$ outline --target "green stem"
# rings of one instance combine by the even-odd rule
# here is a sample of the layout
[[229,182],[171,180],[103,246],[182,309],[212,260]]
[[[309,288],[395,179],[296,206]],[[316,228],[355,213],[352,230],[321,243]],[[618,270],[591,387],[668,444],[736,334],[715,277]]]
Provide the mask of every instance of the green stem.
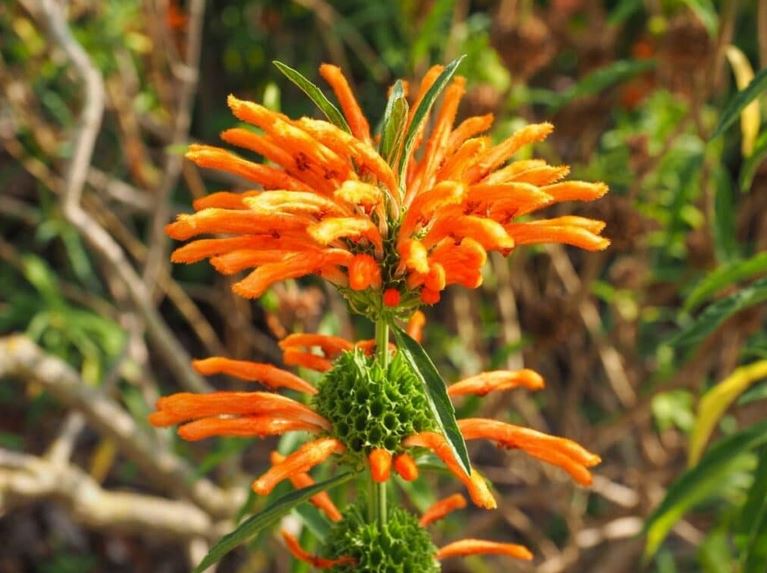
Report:
[[[370,483],[369,512],[371,521],[376,520],[380,526],[386,525],[387,517],[387,483],[378,483],[373,480],[371,474]],[[388,348],[389,336],[389,326],[385,319],[378,319],[375,324],[376,359],[384,368],[388,367],[390,357]]]

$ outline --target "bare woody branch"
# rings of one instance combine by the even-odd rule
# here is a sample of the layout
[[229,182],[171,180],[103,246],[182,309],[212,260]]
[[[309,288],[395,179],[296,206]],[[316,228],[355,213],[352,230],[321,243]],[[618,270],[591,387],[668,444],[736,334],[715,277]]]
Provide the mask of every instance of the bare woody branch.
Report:
[[210,516],[192,503],[166,499],[149,495],[105,490],[86,473],[74,465],[57,463],[31,455],[15,453],[0,449],[0,507],[7,509],[52,498],[68,509],[75,520],[93,529],[103,529],[160,536],[176,539],[189,539],[198,538],[215,539],[221,532],[222,527],[216,527]]
[[224,491],[205,479],[193,480],[191,468],[158,441],[151,438],[116,402],[84,383],[75,371],[63,361],[46,354],[35,344],[24,336],[15,335],[0,339],[0,377],[18,377],[27,382],[36,382],[42,385],[63,404],[83,413],[89,423],[100,433],[115,440],[120,450],[129,458],[135,462],[150,479],[168,492],[177,492],[189,498],[211,515],[227,518],[235,513],[244,500],[243,492],[239,490]]

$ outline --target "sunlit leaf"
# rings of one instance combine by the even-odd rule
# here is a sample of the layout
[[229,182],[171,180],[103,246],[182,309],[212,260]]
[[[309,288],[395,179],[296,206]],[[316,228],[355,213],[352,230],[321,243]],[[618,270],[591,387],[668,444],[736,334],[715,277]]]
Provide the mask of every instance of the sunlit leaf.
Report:
[[767,376],[767,359],[750,365],[738,368],[712,388],[706,392],[700,400],[694,425],[690,438],[689,455],[688,459],[690,467],[698,462],[704,450],[706,444],[711,434],[724,413],[735,400],[753,384]]
[[261,531],[273,525],[298,505],[310,499],[313,495],[340,485],[354,478],[356,474],[352,472],[344,472],[330,479],[302,489],[294,491],[277,500],[260,512],[243,521],[236,529],[223,537],[213,546],[205,557],[195,569],[193,573],[201,573],[206,569],[216,563],[234,548],[246,542]]
[[421,345],[396,325],[391,325],[398,345],[398,350],[409,364],[420,379],[424,387],[430,406],[441,431],[446,438],[456,458],[468,475],[472,472],[467,450],[464,440],[456,421],[454,408],[448,395],[446,383]]
[[711,137],[712,140],[717,137],[727,130],[738,117],[744,108],[758,97],[763,92],[767,89],[767,67],[758,72],[746,88],[741,90],[730,100],[721,114],[719,123]]
[[403,135],[408,115],[409,107],[407,100],[405,96],[403,84],[401,80],[397,80],[392,88],[390,96],[387,102],[382,123],[380,146],[380,154],[389,165],[399,153],[400,148],[403,141]]
[[[758,135],[761,121],[760,109],[758,101],[753,101],[742,108],[740,116],[741,120],[742,140],[742,155],[746,157],[750,156],[753,151],[755,142]],[[743,52],[735,46],[730,45],[726,48],[725,53],[733,71],[738,89],[743,90],[747,88],[749,84],[754,78],[754,73],[749,61]]]
[[461,62],[465,56],[461,56],[448,64],[434,82],[426,93],[413,114],[413,119],[407,130],[399,159],[400,165],[399,169],[400,181],[404,180],[404,175],[407,171],[407,166],[411,149],[415,142],[416,135],[438,97],[456,72]]
[[308,96],[323,113],[329,121],[345,131],[350,132],[348,124],[343,116],[336,106],[327,98],[320,88],[295,69],[281,62],[275,60],[273,63],[278,69],[282,73]]

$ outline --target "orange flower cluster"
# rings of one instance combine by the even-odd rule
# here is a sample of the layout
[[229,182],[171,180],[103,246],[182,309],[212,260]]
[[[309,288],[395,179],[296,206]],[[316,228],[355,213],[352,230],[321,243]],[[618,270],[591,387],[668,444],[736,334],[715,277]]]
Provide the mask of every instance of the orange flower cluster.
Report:
[[[349,84],[336,66],[322,65],[319,71],[338,97],[349,131],[328,122],[306,118],[295,120],[257,104],[229,96],[229,105],[236,118],[257,129],[238,127],[222,132],[223,141],[266,158],[266,163],[255,162],[218,147],[193,144],[186,156],[200,167],[223,170],[258,187],[244,192],[217,192],[195,201],[193,215],[182,215],[166,229],[177,240],[196,239],[173,252],[173,261],[190,263],[208,259],[221,274],[254,269],[232,288],[243,297],[258,297],[274,282],[317,273],[349,294],[364,291],[374,294],[378,313],[384,306],[395,307],[405,301],[434,304],[447,284],[476,288],[482,281],[481,271],[490,250],[507,254],[518,245],[551,242],[568,244],[590,250],[604,249],[610,241],[600,236],[604,223],[572,215],[527,221],[528,214],[563,201],[590,201],[600,197],[608,190],[604,184],[562,180],[570,171],[564,166],[552,166],[539,159],[510,161],[517,151],[546,137],[553,130],[549,123],[528,125],[497,145],[484,135],[494,122],[491,115],[472,117],[454,125],[465,82],[460,76],[451,80],[427,137],[424,116],[416,126],[416,112],[444,68],[434,65],[422,79],[399,138],[415,129],[415,140],[406,157],[383,158]],[[197,239],[205,234],[225,236]]]
[[[150,423],[160,427],[182,424],[177,432],[185,440],[197,440],[214,436],[265,437],[295,431],[309,432],[316,435],[315,439],[303,445],[286,457],[274,455],[270,469],[252,483],[254,492],[266,496],[281,482],[288,479],[301,488],[312,483],[307,472],[334,454],[343,454],[348,447],[333,435],[332,423],[311,408],[295,400],[270,392],[215,392],[207,395],[180,393],[158,399],[157,411],[150,416]],[[561,468],[582,486],[592,483],[589,468],[599,463],[601,459],[573,441],[490,419],[458,419],[458,424],[465,440],[487,439],[505,448],[518,449],[539,460]],[[270,365],[214,357],[192,363],[198,372],[206,375],[227,374],[248,381],[256,381],[272,389],[285,388],[311,395],[316,393],[315,386],[293,374]],[[487,509],[495,509],[496,503],[484,478],[474,469],[469,475],[464,471],[444,436],[435,432],[423,432],[406,438],[402,444],[408,449],[424,448],[432,451],[465,486],[474,504]],[[491,392],[523,388],[534,391],[543,388],[544,383],[540,376],[531,370],[511,371],[503,370],[483,373],[455,383],[448,387],[450,397],[470,395],[483,396]],[[328,360],[355,345],[336,336],[297,334],[283,339],[280,344],[286,357],[299,346],[304,348],[298,364],[324,373]],[[418,467],[408,451],[395,455],[378,447],[368,454],[368,463],[373,480],[380,483],[388,481],[393,468],[404,480],[411,481],[418,478]],[[315,499],[314,503],[335,521],[338,512],[328,502]],[[412,335],[422,323],[417,315],[409,326]],[[374,350],[372,341],[362,341],[359,345]],[[322,355],[313,353],[312,349],[319,349]]]

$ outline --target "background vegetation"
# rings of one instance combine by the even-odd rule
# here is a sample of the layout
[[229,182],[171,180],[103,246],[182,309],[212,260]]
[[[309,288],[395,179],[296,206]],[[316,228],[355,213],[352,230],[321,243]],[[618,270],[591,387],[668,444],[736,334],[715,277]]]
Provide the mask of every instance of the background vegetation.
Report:
[[[597,255],[558,246],[520,250],[507,260],[492,259],[482,289],[452,291],[429,312],[425,343],[449,381],[489,367],[534,368],[547,379],[547,390],[531,398],[521,393],[459,405],[465,413],[480,412],[575,438],[604,457],[591,490],[577,489],[560,475],[511,452],[473,449],[472,456],[502,494],[500,511],[467,513],[447,523],[447,532],[520,540],[538,555],[534,566],[475,560],[449,563],[449,571],[762,572],[767,568],[767,445],[767,332],[764,328],[767,293],[767,131],[763,131],[765,71],[767,64],[767,3],[763,0],[476,0],[290,0],[72,0],[65,8],[52,0],[18,0],[0,6],[0,572],[186,572],[242,511],[249,478],[264,469],[271,444],[220,440],[190,445],[148,428],[145,418],[157,396],[182,388],[202,389],[205,383],[190,370],[187,357],[214,354],[279,362],[275,339],[298,329],[369,337],[368,326],[353,323],[339,295],[312,281],[279,286],[253,304],[231,295],[227,281],[204,264],[171,268],[162,227],[176,212],[187,211],[193,197],[236,184],[181,160],[188,141],[216,142],[218,132],[233,123],[224,100],[229,92],[299,115],[315,113],[309,102],[270,65],[278,58],[313,79],[322,60],[343,66],[372,118],[383,113],[385,87],[399,77],[418,78],[430,64],[468,54],[461,71],[470,86],[460,114],[495,113],[499,138],[524,122],[549,120],[556,133],[535,151],[553,164],[569,163],[578,178],[607,181],[612,193],[579,213],[605,219],[613,246]],[[247,552],[240,550],[223,561],[218,571],[299,571],[275,537],[265,536]],[[442,478],[435,473],[414,492],[416,505],[433,500]],[[78,153],[89,136],[98,137],[92,158]]]

